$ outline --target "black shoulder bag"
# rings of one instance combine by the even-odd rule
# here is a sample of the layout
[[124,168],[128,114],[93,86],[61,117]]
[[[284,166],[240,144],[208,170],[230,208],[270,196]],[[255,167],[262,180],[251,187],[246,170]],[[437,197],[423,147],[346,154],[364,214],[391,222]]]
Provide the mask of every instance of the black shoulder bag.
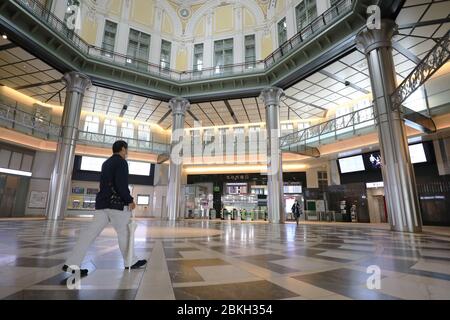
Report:
[[109,185],[111,189],[111,193],[110,202],[111,207],[119,207],[123,208],[125,205],[124,201],[122,199],[118,193],[116,192],[112,182],[110,182]]

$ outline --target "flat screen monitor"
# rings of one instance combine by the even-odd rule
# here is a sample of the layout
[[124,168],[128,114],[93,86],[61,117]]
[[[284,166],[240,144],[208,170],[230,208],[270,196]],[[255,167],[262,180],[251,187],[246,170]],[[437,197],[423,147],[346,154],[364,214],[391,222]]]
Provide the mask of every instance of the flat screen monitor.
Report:
[[379,151],[377,152],[372,152],[367,155],[367,164],[370,169],[381,169],[381,155]]
[[[88,171],[101,172],[102,165],[107,159],[105,158],[82,156],[81,161],[80,170],[84,171]],[[128,161],[129,173],[130,175],[149,176],[150,174],[151,163],[134,161]]]
[[287,194],[301,194],[302,192],[302,186],[300,185],[285,185],[284,188],[284,193]]
[[150,172],[151,164],[146,162],[128,161],[129,169],[129,174],[132,175],[149,176],[150,174]]
[[149,195],[138,195],[137,198],[137,205],[149,205],[149,201],[150,199]]
[[247,183],[228,183],[227,182],[226,187],[227,194],[247,194]]
[[81,161],[80,170],[86,171],[90,171],[101,172],[101,168],[103,163],[106,159],[107,158],[92,157],[86,156],[82,156]]
[[338,159],[340,169],[341,173],[347,173],[360,171],[364,171],[366,169],[365,168],[362,155],[358,155],[356,156]]
[[420,163],[427,162],[427,158],[425,152],[424,147],[422,143],[417,144],[409,145],[409,148],[411,163],[415,164],[416,163]]

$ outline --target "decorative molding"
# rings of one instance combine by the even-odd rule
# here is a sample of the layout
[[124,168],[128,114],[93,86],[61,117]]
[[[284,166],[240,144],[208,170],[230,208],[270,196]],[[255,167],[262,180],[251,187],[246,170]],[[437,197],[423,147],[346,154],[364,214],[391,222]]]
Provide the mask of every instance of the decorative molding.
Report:
[[284,93],[284,92],[281,88],[275,87],[270,87],[263,89],[259,97],[264,103],[266,107],[272,105],[280,106],[280,100]]
[[182,97],[173,97],[169,102],[169,107],[171,110],[174,116],[177,115],[182,115],[184,116],[189,109],[190,108],[190,104],[188,100]]
[[77,92],[84,95],[86,90],[91,86],[91,81],[89,77],[81,73],[73,71],[70,72],[66,73],[65,73],[62,79],[62,80],[66,85],[66,90],[69,92]]
[[380,29],[371,29],[365,28],[359,32],[356,38],[356,44],[358,49],[362,51],[367,55],[369,53],[373,50],[382,47],[392,47],[392,37],[398,33],[398,27],[396,23],[392,20],[386,19],[382,19]]

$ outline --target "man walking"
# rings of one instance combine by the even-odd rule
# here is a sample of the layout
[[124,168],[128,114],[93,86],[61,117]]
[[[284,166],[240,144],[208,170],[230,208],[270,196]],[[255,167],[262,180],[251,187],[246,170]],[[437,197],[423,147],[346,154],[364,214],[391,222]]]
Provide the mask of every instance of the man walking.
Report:
[[[69,267],[74,266],[81,267],[82,262],[89,247],[107,225],[111,223],[117,233],[120,250],[122,254],[126,268],[136,269],[146,265],[147,260],[139,260],[135,257],[132,258],[131,266],[127,265],[129,237],[129,231],[128,226],[131,216],[131,212],[136,206],[128,188],[128,164],[126,160],[128,149],[128,144],[124,141],[116,141],[112,146],[113,155],[103,163],[100,178],[100,190],[97,194],[96,199],[94,219],[89,227],[81,233],[78,242],[63,267],[63,271],[68,272],[75,272]],[[88,269],[80,269],[80,276],[86,276],[88,273]],[[128,206],[128,210],[124,210],[124,206]]]
[[301,213],[301,208],[299,202],[298,204],[298,200],[295,200],[295,201],[291,209],[292,212],[296,221],[297,226],[299,224],[299,220]]

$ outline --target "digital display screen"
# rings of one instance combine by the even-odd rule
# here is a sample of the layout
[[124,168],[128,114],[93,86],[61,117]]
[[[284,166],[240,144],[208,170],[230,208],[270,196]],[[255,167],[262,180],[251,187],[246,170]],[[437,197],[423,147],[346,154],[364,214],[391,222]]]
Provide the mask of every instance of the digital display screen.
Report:
[[147,195],[138,195],[137,198],[137,205],[149,205],[149,203],[150,197]]
[[227,183],[226,186],[227,194],[247,194],[247,183]]
[[362,155],[357,155],[359,156],[356,156],[345,158],[338,159],[340,169],[341,173],[347,173],[360,171],[364,171],[365,169],[364,163]]
[[101,172],[101,169],[102,165],[106,159],[107,158],[92,157],[86,156],[82,156],[81,161],[80,170],[86,171],[90,171]]
[[84,194],[84,188],[80,187],[73,187],[72,189],[72,193],[75,194]]
[[129,169],[129,174],[134,175],[149,176],[150,174],[151,163],[144,162],[128,161]]
[[[108,159],[104,158],[83,156],[82,155],[81,160],[80,170],[87,171],[101,172],[102,164]],[[128,161],[129,173],[130,175],[149,176],[150,174],[151,163],[145,162],[132,161]]]
[[411,162],[412,164],[419,163],[427,162],[427,158],[425,153],[424,148],[422,143],[418,143],[420,144],[409,145],[409,149]]
[[87,188],[87,190],[86,194],[91,195],[96,195],[99,191],[99,189],[95,188]]
[[370,169],[381,169],[382,164],[381,163],[381,156],[380,152],[373,152],[368,154],[368,165]]
[[285,185],[284,188],[284,193],[287,194],[301,194],[302,192],[302,186],[300,185]]

